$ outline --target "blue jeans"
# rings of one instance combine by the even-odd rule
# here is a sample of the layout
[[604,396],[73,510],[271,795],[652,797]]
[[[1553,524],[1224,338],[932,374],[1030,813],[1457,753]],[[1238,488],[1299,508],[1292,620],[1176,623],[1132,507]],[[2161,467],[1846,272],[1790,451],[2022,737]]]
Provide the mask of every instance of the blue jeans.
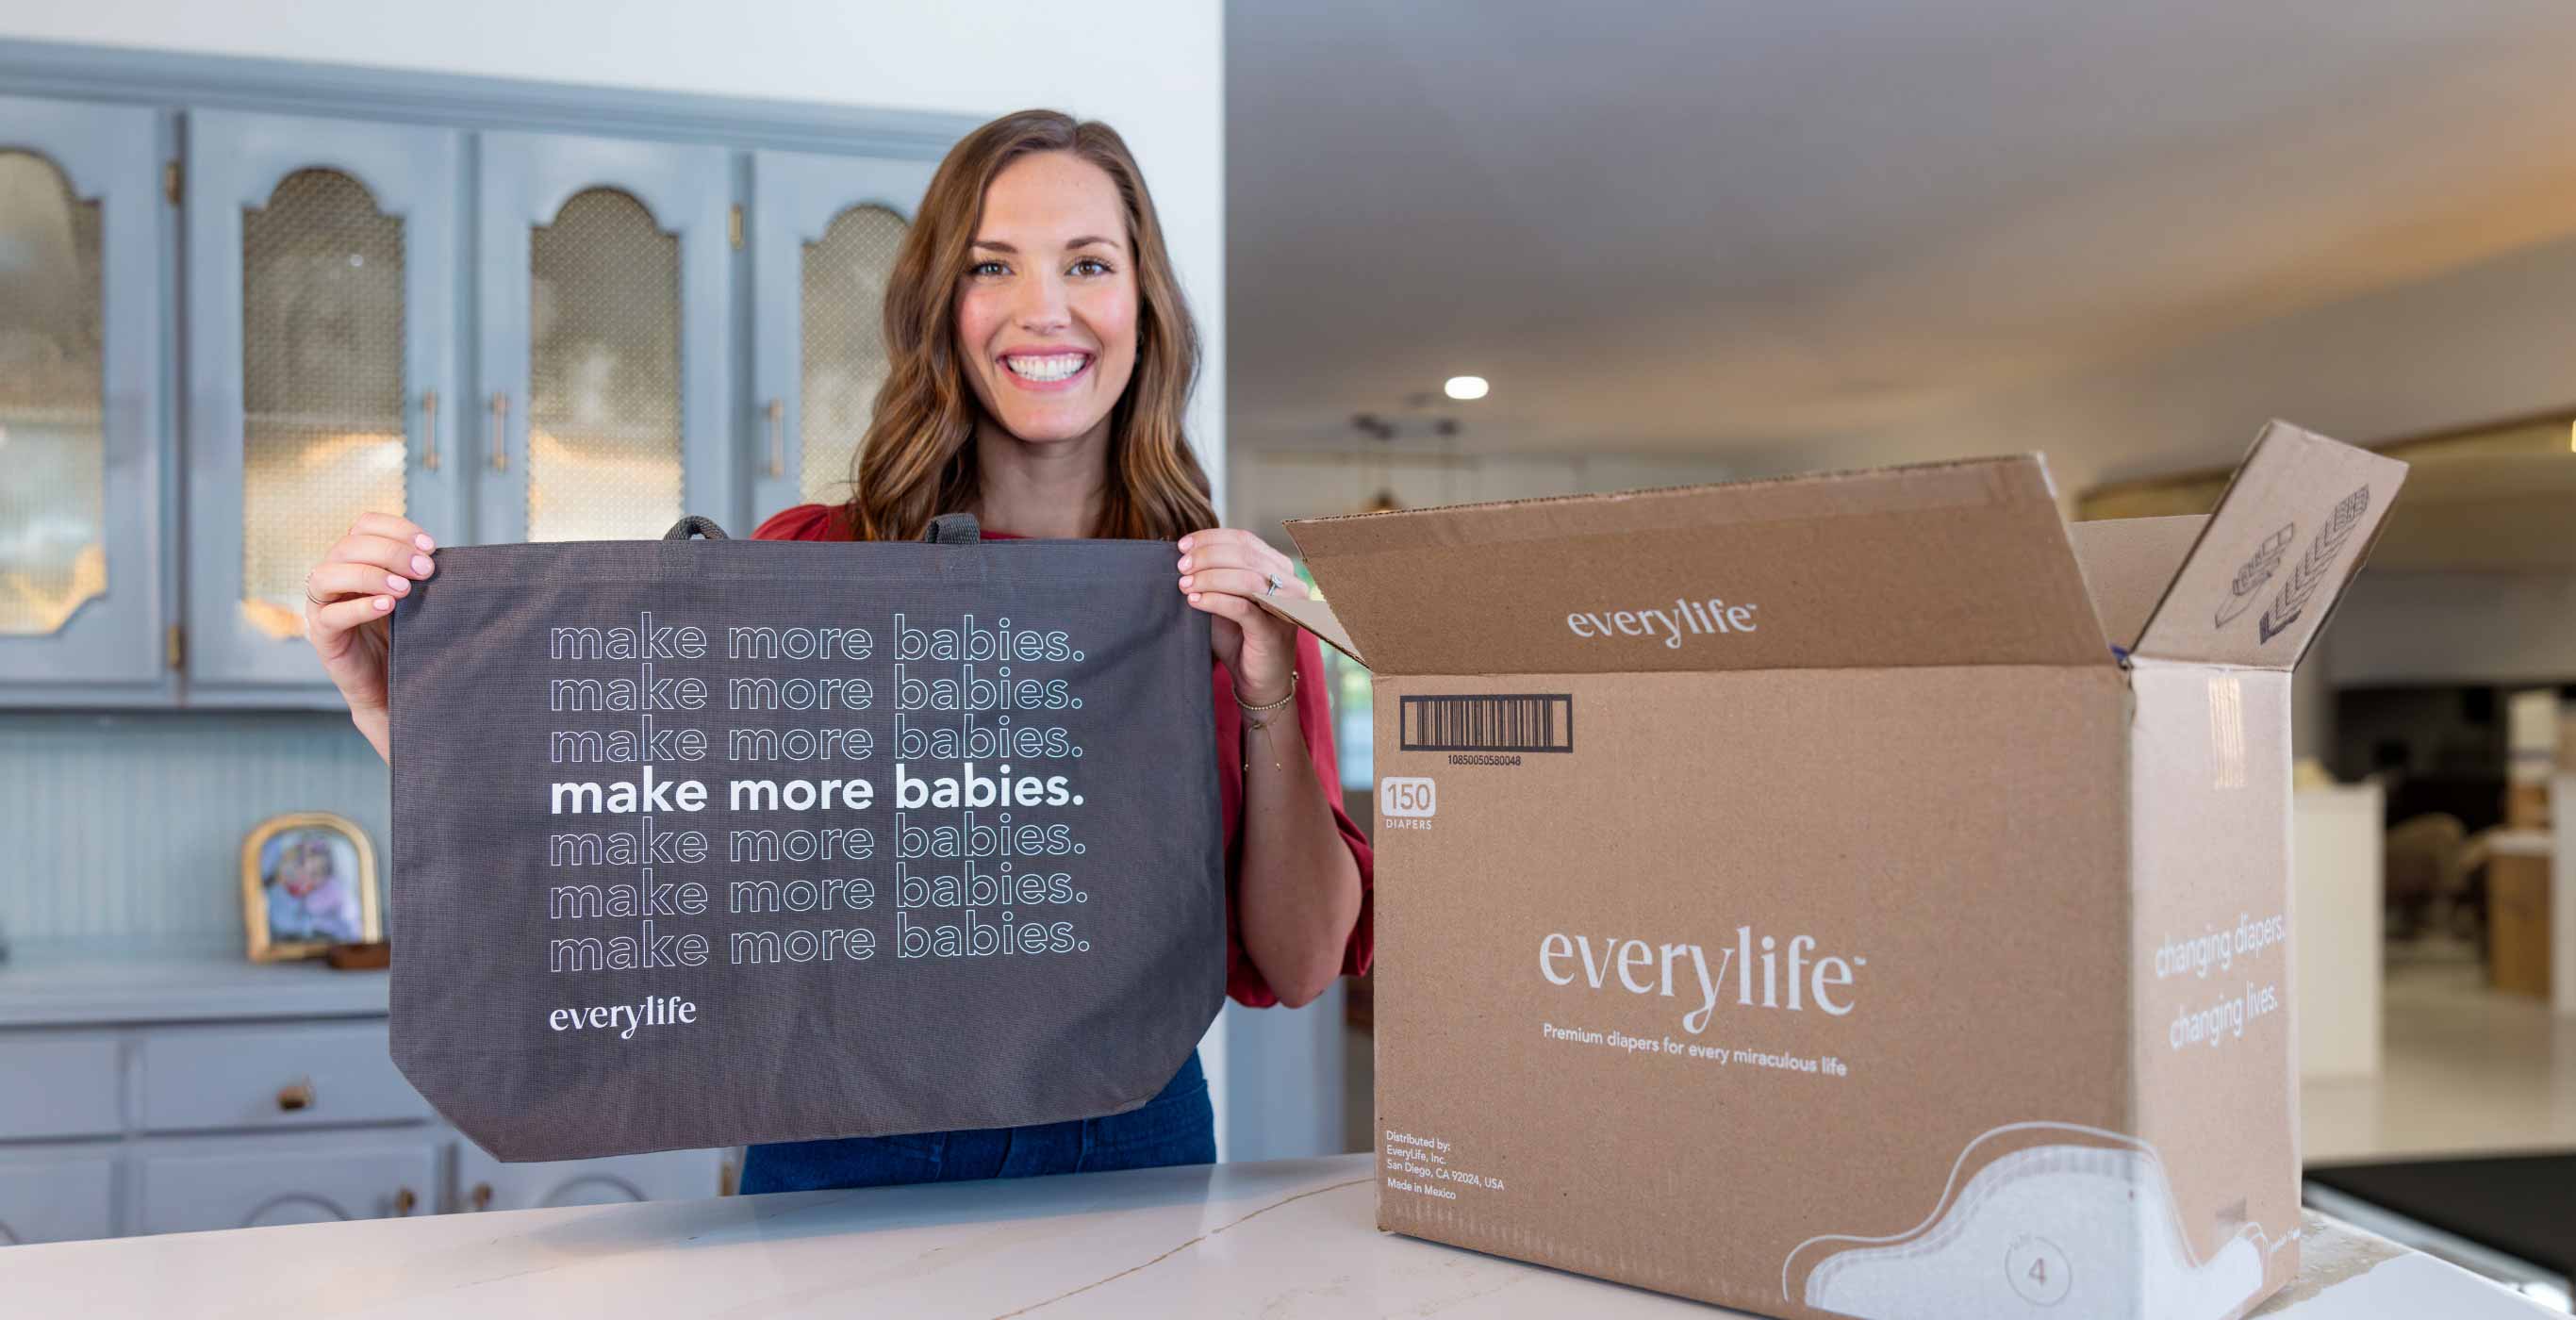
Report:
[[754,1145],[748,1151],[739,1188],[743,1194],[1017,1177],[1215,1162],[1213,1109],[1196,1052],[1156,1097],[1138,1109],[1109,1117],[1005,1128]]

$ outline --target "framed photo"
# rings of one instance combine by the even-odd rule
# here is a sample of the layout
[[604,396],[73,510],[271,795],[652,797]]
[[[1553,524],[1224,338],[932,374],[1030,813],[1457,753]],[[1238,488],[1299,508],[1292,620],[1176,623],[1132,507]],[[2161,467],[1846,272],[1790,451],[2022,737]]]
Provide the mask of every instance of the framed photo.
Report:
[[373,850],[364,832],[355,823],[332,813],[284,814],[261,823],[246,838],[242,852],[242,882],[248,957],[255,962],[283,961],[318,956],[337,944],[372,942],[382,939],[381,902]]

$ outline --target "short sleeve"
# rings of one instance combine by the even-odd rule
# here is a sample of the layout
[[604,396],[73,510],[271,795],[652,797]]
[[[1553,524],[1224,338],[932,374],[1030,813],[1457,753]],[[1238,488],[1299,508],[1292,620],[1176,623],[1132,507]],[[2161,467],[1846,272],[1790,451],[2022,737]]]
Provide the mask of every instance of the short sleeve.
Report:
[[835,506],[814,503],[795,506],[782,511],[763,521],[753,532],[751,540],[834,541],[851,539],[846,521]]

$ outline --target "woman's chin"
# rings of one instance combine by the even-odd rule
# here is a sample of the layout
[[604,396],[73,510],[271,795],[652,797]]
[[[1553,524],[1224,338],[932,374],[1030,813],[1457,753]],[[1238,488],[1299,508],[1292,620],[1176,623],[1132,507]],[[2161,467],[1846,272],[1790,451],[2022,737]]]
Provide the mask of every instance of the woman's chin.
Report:
[[1060,445],[1080,440],[1098,430],[1104,418],[1051,411],[1013,416],[1007,412],[999,420],[1004,430],[1021,442],[1034,445]]

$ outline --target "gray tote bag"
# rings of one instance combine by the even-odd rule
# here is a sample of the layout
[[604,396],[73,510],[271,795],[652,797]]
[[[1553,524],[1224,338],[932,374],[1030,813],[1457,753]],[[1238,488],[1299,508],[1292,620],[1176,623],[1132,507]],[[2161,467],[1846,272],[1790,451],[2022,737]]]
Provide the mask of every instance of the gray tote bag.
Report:
[[746,542],[690,517],[662,540],[450,547],[393,614],[391,664],[392,1057],[446,1119],[499,1159],[514,1161],[1026,1124],[1107,1115],[1143,1105],[1180,1069],[1223,1001],[1225,918],[1207,620],[1173,588],[1175,549],[1161,541],[980,541],[971,518],[948,516],[921,543]]

